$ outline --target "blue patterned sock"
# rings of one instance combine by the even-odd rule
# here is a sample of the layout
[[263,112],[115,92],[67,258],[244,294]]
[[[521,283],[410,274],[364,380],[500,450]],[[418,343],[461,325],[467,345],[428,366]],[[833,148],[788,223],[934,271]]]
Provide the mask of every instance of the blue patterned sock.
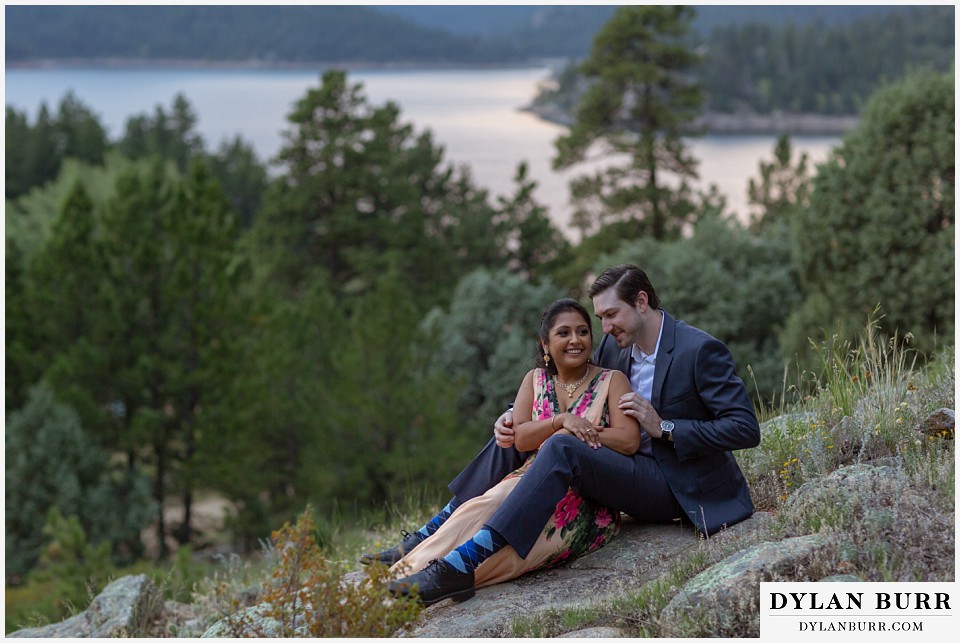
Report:
[[473,571],[485,560],[508,544],[501,535],[489,527],[484,525],[473,538],[452,551],[442,559],[448,563],[463,574]]
[[460,504],[459,500],[454,496],[450,501],[439,513],[416,532],[424,539],[434,534]]

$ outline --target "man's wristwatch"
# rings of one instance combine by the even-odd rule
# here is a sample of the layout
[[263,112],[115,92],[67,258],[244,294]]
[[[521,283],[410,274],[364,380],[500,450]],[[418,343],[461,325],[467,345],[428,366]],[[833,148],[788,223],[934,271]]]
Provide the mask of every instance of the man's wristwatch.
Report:
[[660,427],[662,432],[660,439],[665,440],[670,440],[670,438],[674,429],[674,423],[669,420],[664,420],[660,423]]

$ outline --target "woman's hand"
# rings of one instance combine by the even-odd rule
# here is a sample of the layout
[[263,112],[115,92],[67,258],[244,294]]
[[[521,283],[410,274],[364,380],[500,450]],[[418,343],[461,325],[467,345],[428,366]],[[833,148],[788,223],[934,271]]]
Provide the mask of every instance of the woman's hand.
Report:
[[578,438],[592,448],[597,449],[601,447],[599,436],[599,432],[603,430],[603,427],[596,426],[587,420],[571,413],[562,413],[554,418],[553,422],[557,427],[556,434],[562,431]]
[[496,421],[494,427],[494,435],[497,445],[502,448],[509,448],[515,445],[515,433],[513,427],[513,413],[512,409],[507,409]]

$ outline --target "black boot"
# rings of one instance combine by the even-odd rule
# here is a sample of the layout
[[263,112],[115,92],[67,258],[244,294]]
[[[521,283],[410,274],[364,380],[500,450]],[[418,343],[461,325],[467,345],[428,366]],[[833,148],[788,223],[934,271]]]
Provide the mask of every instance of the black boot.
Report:
[[391,566],[402,559],[404,555],[416,547],[426,537],[418,532],[411,533],[401,529],[402,540],[399,544],[378,553],[363,553],[359,562],[366,565],[379,562]]
[[441,559],[433,561],[423,570],[410,576],[393,581],[389,584],[389,591],[395,595],[405,597],[415,593],[420,603],[425,606],[429,606],[445,599],[449,598],[457,602],[467,600],[475,595],[473,571],[461,573],[445,561]]

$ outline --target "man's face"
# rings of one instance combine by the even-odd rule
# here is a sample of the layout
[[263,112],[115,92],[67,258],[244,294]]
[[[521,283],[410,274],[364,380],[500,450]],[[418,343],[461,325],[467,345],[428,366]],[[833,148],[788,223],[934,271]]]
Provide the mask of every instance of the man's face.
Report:
[[645,292],[640,295],[644,303],[638,306],[624,301],[619,298],[614,288],[610,288],[593,297],[594,312],[601,321],[603,332],[614,337],[620,348],[625,348],[639,341],[642,336],[645,324],[640,308],[645,305]]

